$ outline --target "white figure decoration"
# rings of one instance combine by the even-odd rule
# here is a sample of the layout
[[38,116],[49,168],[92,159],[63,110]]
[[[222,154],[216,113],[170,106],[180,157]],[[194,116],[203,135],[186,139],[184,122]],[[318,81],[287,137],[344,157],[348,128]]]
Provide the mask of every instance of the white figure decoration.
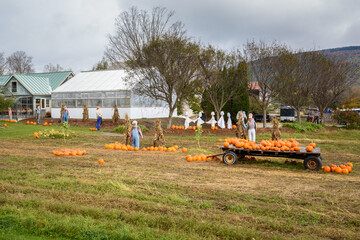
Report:
[[214,115],[216,114],[213,112],[211,112],[212,118],[210,119],[211,120],[206,123],[211,124],[211,127],[215,127],[215,125],[217,122],[215,119]]
[[231,115],[229,111],[227,114],[228,119],[227,122],[227,127],[228,129],[232,129],[232,126]]
[[223,129],[225,128],[225,127],[224,112],[222,111],[221,110],[220,115],[221,115],[218,121],[218,126]]
[[195,120],[197,121],[197,125],[198,127],[202,125],[204,122],[201,118],[202,114],[203,113],[199,112],[199,117]]
[[189,128],[189,124],[194,121],[192,120],[188,117],[188,113],[186,111],[185,113],[185,118],[184,116],[185,119],[184,128],[187,129]]

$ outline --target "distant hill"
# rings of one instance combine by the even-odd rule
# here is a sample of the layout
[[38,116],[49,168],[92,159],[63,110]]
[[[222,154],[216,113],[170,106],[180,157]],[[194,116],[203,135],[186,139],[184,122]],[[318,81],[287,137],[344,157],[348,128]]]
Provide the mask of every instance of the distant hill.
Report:
[[343,47],[330,49],[326,49],[320,50],[324,55],[333,56],[345,59],[348,62],[355,68],[357,72],[356,76],[359,86],[360,84],[360,46],[349,46],[347,47]]

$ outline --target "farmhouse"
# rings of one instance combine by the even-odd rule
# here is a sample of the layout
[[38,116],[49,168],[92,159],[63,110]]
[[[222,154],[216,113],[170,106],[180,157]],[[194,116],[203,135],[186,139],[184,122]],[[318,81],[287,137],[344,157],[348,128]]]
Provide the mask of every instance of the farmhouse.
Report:
[[41,109],[41,115],[44,116],[48,113],[50,115],[51,105],[51,92],[59,86],[74,76],[73,72],[69,71],[64,71],[62,72],[36,73],[23,74],[19,74],[5,75],[0,77],[0,85],[4,86],[6,96],[11,96],[15,98],[15,104],[13,110],[13,115],[18,119],[28,118],[33,116],[35,112],[36,106],[39,105]]
[[114,105],[116,104],[119,110],[120,118],[124,118],[126,112],[131,119],[150,118],[157,118],[168,117],[169,111],[165,101],[160,101],[137,95],[133,89],[136,83],[130,80],[124,70],[106,70],[104,71],[93,71],[81,72],[71,79],[53,91],[51,96],[52,100],[52,105],[51,114],[53,118],[60,118],[61,104],[65,104],[69,110],[70,118],[79,119],[83,118],[83,107],[85,103],[89,112],[89,119],[96,119],[96,106],[100,107],[104,119],[111,119],[114,112]]

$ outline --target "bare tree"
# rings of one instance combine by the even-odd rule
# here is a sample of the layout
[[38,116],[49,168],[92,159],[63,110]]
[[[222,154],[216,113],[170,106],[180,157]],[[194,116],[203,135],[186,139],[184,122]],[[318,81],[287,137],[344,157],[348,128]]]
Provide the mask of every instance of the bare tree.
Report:
[[44,72],[60,72],[66,70],[58,64],[57,63],[55,67],[52,63],[48,63],[50,64],[45,65],[43,69]]
[[105,58],[103,57],[101,61],[100,61],[96,64],[93,66],[92,71],[106,70],[109,69],[109,64]]
[[297,114],[297,119],[298,123],[301,123],[301,119],[300,112],[301,108],[309,104],[310,99],[309,98],[310,83],[309,78],[311,73],[312,65],[311,57],[311,53],[307,52],[298,51],[294,52],[290,50],[283,50],[280,56],[276,57],[276,65],[275,63],[276,75],[275,80],[276,90],[278,94],[278,98],[282,103],[292,107],[296,110]]
[[6,66],[6,62],[4,57],[4,53],[2,52],[0,52],[0,75],[3,75],[5,72]]
[[[258,84],[250,84],[250,93],[253,99],[258,103],[261,108],[263,112],[263,127],[266,128],[266,112],[271,100],[275,98],[278,94],[276,90],[276,84],[274,80],[275,76],[275,64],[277,60],[275,57],[279,55],[284,47],[277,42],[273,41],[269,43],[266,43],[263,41],[256,42],[254,40],[246,42],[244,49],[244,53],[249,65],[250,79]],[[254,87],[257,87],[258,86],[260,91],[259,96],[255,95]]]
[[245,70],[241,68],[240,59],[238,55],[234,53],[229,54],[222,50],[216,49],[211,46],[206,47],[198,57],[203,76],[201,81],[205,92],[204,97],[213,105],[218,119],[221,110],[225,105],[237,92],[242,83],[247,82],[246,69],[246,65],[243,61],[243,67],[245,64]]
[[105,56],[113,67],[126,68],[136,80],[135,90],[138,94],[167,102],[169,109],[169,128],[171,125],[172,116],[175,110],[187,97],[194,87],[197,63],[196,55],[198,50],[196,44],[192,43],[185,35],[185,31],[182,22],[177,22],[171,23],[171,18],[175,12],[169,11],[165,8],[154,8],[152,12],[143,11],[139,11],[136,7],[132,7],[128,12],[126,11],[120,14],[115,23],[117,32],[113,35],[109,35],[109,43],[105,52]]
[[327,108],[328,108],[339,100],[342,94],[356,82],[356,80],[354,77],[356,69],[353,68],[347,63],[342,59],[333,58],[329,58],[325,57],[322,53],[313,51],[309,54],[311,54],[312,68],[311,75],[309,79],[310,88],[309,89],[310,96],[315,105],[319,108],[321,122],[324,123],[323,115]]
[[142,56],[142,49],[152,41],[157,40],[163,36],[164,34],[181,36],[185,34],[182,23],[178,22],[170,23],[171,18],[174,14],[174,11],[169,11],[165,8],[155,7],[150,14],[148,11],[139,11],[136,7],[132,7],[129,11],[124,11],[116,18],[115,22],[116,34],[108,36],[109,42],[104,55],[107,57],[111,64],[119,68],[128,67],[132,68],[137,66],[137,60]]
[[24,51],[16,51],[8,57],[6,59],[7,70],[9,74],[17,73],[19,74],[26,73],[30,73],[34,72],[33,68],[32,57],[28,56],[27,55]]

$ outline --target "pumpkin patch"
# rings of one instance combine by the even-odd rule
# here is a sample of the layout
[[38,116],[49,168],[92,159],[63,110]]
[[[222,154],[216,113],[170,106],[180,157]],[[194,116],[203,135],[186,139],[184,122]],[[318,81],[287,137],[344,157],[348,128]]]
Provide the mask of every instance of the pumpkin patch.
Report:
[[329,166],[322,167],[322,170],[328,173],[331,172],[337,173],[348,174],[353,170],[353,164],[349,162],[348,163],[339,165],[339,166],[332,164]]

